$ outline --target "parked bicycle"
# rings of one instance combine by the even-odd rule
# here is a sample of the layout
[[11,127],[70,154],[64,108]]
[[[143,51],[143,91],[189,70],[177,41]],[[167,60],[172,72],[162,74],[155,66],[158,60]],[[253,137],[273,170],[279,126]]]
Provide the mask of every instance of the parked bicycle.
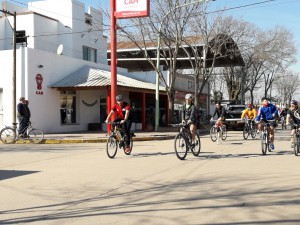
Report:
[[210,130],[210,135],[211,139],[213,142],[217,142],[217,144],[220,144],[221,142],[221,140],[226,140],[227,136],[227,130],[226,125],[224,125],[221,127],[216,125],[216,120],[212,121],[211,120],[212,126]]
[[3,143],[8,144],[15,143],[18,139],[29,140],[30,142],[31,143],[38,144],[42,142],[44,138],[44,135],[42,131],[38,129],[32,127],[32,125],[30,121],[29,121],[27,125],[20,134],[18,131],[17,126],[18,123],[13,123],[13,125],[11,126],[5,126],[0,132],[0,139]]
[[123,148],[124,152],[126,155],[130,155],[133,147],[133,141],[132,137],[134,136],[134,133],[130,133],[130,151],[125,152],[126,146],[126,144],[127,136],[124,130],[123,124],[120,122],[109,122],[114,128],[110,135],[109,136],[106,143],[106,148],[107,154],[109,158],[114,158],[117,152],[118,146],[120,149]]
[[256,137],[257,129],[255,125],[253,124],[252,120],[245,119],[245,122],[243,130],[243,136],[245,140],[248,139],[248,138],[250,134],[253,139]]
[[175,152],[177,157],[181,160],[183,160],[186,158],[187,154],[187,153],[190,149],[191,151],[194,156],[198,156],[200,154],[201,148],[201,143],[199,135],[196,133],[195,139],[195,143],[192,142],[192,135],[189,128],[189,124],[185,123],[181,123],[173,125],[175,127],[180,127],[179,133],[175,136],[174,145]]
[[266,119],[265,124],[262,124],[263,128],[262,132],[261,133],[261,140],[262,154],[265,155],[266,155],[267,151],[271,152],[270,147],[270,123],[276,121],[274,120],[267,120]]

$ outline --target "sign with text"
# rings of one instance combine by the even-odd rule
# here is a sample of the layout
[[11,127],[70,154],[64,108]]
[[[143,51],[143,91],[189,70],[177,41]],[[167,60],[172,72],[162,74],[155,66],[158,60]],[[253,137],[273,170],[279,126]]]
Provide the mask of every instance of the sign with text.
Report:
[[146,17],[149,16],[150,2],[150,0],[116,0],[116,8],[115,17],[119,19],[126,18],[142,17]]

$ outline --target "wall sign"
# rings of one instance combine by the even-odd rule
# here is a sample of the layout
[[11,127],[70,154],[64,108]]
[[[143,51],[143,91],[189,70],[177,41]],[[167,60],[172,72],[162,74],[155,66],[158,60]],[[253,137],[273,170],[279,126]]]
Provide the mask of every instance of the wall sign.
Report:
[[149,16],[150,2],[150,0],[116,0],[116,6],[115,17],[119,19],[126,18],[142,17],[146,17]]
[[35,78],[36,83],[37,85],[37,89],[36,94],[39,95],[43,95],[42,86],[43,80],[43,76],[41,74],[37,74]]

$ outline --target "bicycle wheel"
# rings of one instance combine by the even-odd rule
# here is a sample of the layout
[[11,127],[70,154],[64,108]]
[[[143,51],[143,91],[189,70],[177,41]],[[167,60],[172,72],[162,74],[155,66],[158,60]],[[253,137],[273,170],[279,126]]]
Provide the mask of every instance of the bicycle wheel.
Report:
[[223,126],[221,130],[222,134],[221,132],[221,138],[222,140],[226,140],[227,136],[227,129],[225,125],[224,128]]
[[174,145],[176,155],[180,160],[184,160],[186,157],[188,149],[186,142],[182,134],[180,133],[175,136]]
[[243,136],[245,140],[248,138],[249,134],[249,129],[247,125],[245,123],[243,131]]
[[7,128],[3,128],[0,132],[0,137],[1,141],[5,144],[10,144],[15,142],[16,138],[16,132],[13,128],[9,127],[5,127]]
[[255,138],[257,133],[257,129],[254,127],[252,127],[251,132],[250,130],[251,136],[253,139]]
[[42,142],[44,138],[44,135],[42,131],[38,129],[33,129],[29,131],[28,135],[28,139],[31,143],[38,144]]
[[263,132],[261,137],[261,141],[262,153],[263,155],[267,155],[266,154],[268,147],[268,143],[267,136],[266,132]]
[[299,144],[300,140],[299,141],[300,138],[298,134],[297,136],[297,130],[294,135],[294,150],[295,156],[298,156],[299,154],[299,148],[300,142]]
[[215,142],[216,142],[217,138],[217,129],[214,127],[213,126],[210,130],[210,136],[212,141]]
[[192,152],[194,156],[198,156],[200,154],[201,148],[201,143],[199,135],[196,133],[195,140],[195,146],[191,148]]
[[[133,145],[133,140],[131,136],[130,139],[130,151],[126,152],[125,149],[126,149],[126,145],[124,143],[123,148],[124,152],[126,155],[130,155],[132,151]],[[124,139],[125,141],[127,137],[125,133]]]
[[107,154],[109,158],[114,158],[117,152],[118,144],[115,136],[114,135],[110,135],[107,140],[106,144],[106,148]]

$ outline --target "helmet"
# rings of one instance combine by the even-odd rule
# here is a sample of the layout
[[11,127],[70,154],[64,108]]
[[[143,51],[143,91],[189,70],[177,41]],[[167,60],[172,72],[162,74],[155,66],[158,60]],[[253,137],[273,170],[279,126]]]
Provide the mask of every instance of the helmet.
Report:
[[291,104],[296,105],[298,105],[298,102],[295,100],[291,100]]
[[248,108],[252,108],[252,104],[249,103],[247,106]]
[[192,94],[186,94],[185,99],[187,100],[188,99],[192,99],[193,98]]
[[116,101],[123,101],[123,96],[121,95],[117,95],[116,97]]

